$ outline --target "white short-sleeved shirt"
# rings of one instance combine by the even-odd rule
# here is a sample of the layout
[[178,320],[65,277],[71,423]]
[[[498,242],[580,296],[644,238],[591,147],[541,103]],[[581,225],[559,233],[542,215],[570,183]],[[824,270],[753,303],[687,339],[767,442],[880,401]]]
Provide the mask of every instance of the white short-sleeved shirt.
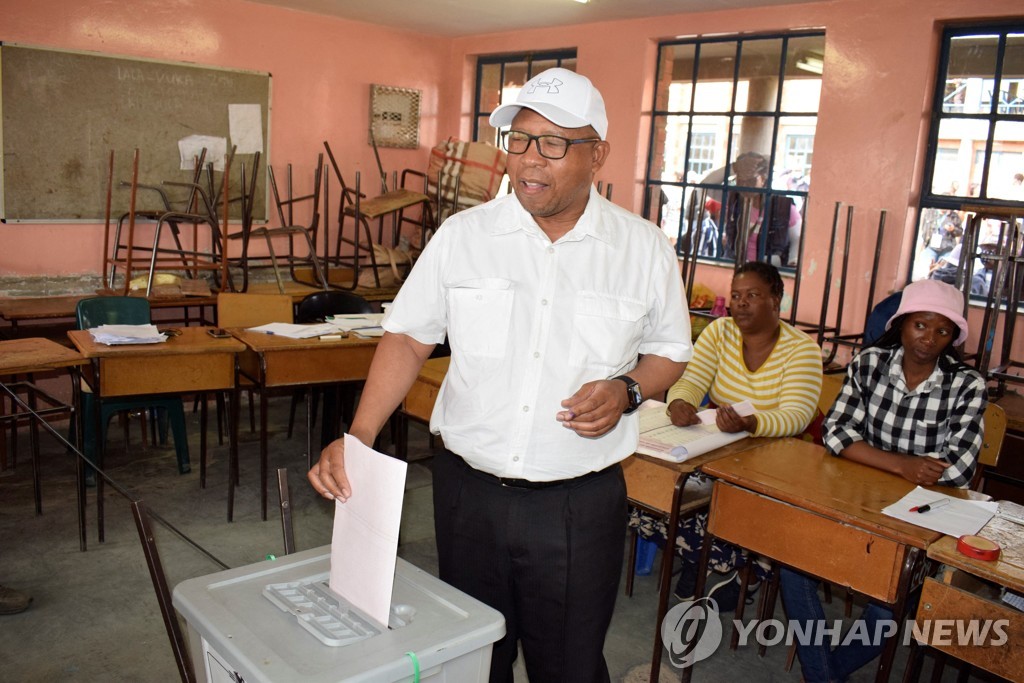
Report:
[[386,331],[408,335],[425,344],[441,343],[447,334],[452,351],[451,364],[432,414],[431,431],[441,435],[447,448],[465,458],[474,468],[499,476],[542,481],[565,479],[602,469],[631,455],[638,443],[638,416],[625,415],[614,429],[599,438],[583,438],[556,420],[561,401],[573,395],[584,383],[629,372],[638,362],[638,354],[654,354],[682,363],[692,356],[688,311],[676,258],[659,228],[610,202],[592,189],[586,210],[572,230],[553,244],[511,193],[448,218],[429,243],[394,301],[383,324]]

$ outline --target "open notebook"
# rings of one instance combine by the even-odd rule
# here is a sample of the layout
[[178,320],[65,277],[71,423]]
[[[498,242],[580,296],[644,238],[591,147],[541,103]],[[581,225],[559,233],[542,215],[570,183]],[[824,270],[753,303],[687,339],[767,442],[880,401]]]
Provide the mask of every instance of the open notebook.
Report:
[[[728,433],[722,432],[715,426],[713,417],[714,411],[702,411],[702,424],[685,427],[678,427],[672,424],[666,412],[666,405],[659,401],[648,400],[639,408],[640,434],[637,452],[675,462],[681,462],[728,444],[750,436],[749,432]],[[746,406],[741,410],[742,403],[735,406],[740,414],[744,416],[753,413],[753,408],[745,401]]]

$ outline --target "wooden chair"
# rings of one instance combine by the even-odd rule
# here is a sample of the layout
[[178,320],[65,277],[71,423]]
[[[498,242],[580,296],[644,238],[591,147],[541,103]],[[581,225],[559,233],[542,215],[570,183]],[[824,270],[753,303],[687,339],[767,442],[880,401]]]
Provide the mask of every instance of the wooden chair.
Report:
[[1007,430],[1008,422],[1005,410],[995,403],[989,402],[984,415],[984,438],[978,459],[978,466],[971,483],[970,489],[981,492],[984,486],[985,470],[997,466],[1003,441]]
[[[133,273],[138,270],[147,270],[146,296],[151,294],[155,274],[158,267],[169,267],[182,270],[192,279],[198,279],[203,271],[212,271],[221,273],[221,286],[226,282],[226,264],[223,259],[223,237],[216,205],[220,192],[213,179],[213,163],[207,165],[208,183],[205,189],[201,184],[206,150],[198,157],[190,182],[165,181],[159,185],[147,185],[138,182],[139,166],[139,154],[135,153],[131,182],[121,182],[121,186],[129,188],[131,194],[130,209],[118,219],[112,241],[114,246],[109,254],[107,250],[110,246],[109,196],[112,190],[108,187],[108,212],[104,251],[107,288],[114,289],[117,268],[122,268],[124,275],[123,293],[128,294]],[[155,224],[152,246],[139,246],[135,228],[140,221]],[[137,190],[144,190],[159,198],[160,208],[143,210],[136,207]],[[199,248],[199,226],[208,232],[210,247],[208,252]],[[193,225],[190,248],[183,244],[181,238],[182,226]],[[175,200],[168,193],[168,188],[183,188],[186,192],[183,198]],[[169,230],[174,246],[161,244],[165,227]],[[224,186],[229,181],[230,155],[223,176]],[[109,182],[112,186],[113,157],[111,152]]]
[[[997,466],[1007,427],[1007,417],[1004,409],[1000,406],[990,402],[985,410],[983,443],[979,452],[977,469],[970,485],[971,490],[981,491],[984,485],[984,475],[986,468]],[[912,639],[911,650],[905,674],[904,681],[916,681],[919,675],[923,655],[927,647]],[[940,680],[948,657],[944,652],[933,650],[936,659],[931,680]],[[973,666],[962,661],[957,681],[967,681]]]
[[222,293],[217,295],[217,309],[218,325],[223,328],[252,327],[272,322],[292,322],[294,317],[292,296],[284,294]]
[[[321,448],[338,437],[338,418],[350,419],[354,404],[356,386],[363,382],[349,382],[344,384],[315,389],[297,389],[293,394],[291,402],[287,437],[292,438],[296,408],[300,398],[305,394],[308,419],[310,426],[315,422],[319,394],[324,394],[323,420],[321,427]],[[373,306],[365,299],[353,293],[342,291],[313,292],[298,303],[295,319],[297,323],[310,323],[323,322],[327,316],[349,314],[366,314],[374,312]]]
[[[389,191],[386,184],[386,177],[381,168],[381,195],[367,199],[361,188],[361,175],[358,171],[355,176],[355,185],[351,186],[346,183],[329,144],[325,141],[325,150],[341,188],[341,197],[338,207],[338,227],[334,257],[329,257],[325,252],[325,260],[330,268],[336,267],[351,273],[351,282],[346,284],[336,283],[336,287],[344,289],[354,289],[360,286],[360,272],[369,269],[373,281],[369,286],[381,288],[380,269],[390,269],[389,263],[379,263],[373,246],[398,247],[400,227],[405,223],[412,222],[425,226],[432,225],[428,194],[403,187],[394,187]],[[390,240],[386,243],[384,237],[384,222],[387,217],[391,217],[392,227]],[[405,212],[419,206],[422,212],[419,222],[405,216]],[[378,233],[375,241],[369,225],[376,220],[378,226]],[[408,174],[403,174],[403,184]],[[393,180],[392,185],[397,186],[397,180]],[[349,222],[352,227],[347,229]]]
[[[249,328],[273,322],[293,323],[294,318],[294,304],[290,295],[282,294],[260,294],[220,292],[217,297],[217,315],[218,325],[223,328]],[[251,424],[255,424],[254,407],[254,391],[259,382],[253,370],[242,363],[240,358],[237,373],[237,383],[239,390],[247,390]],[[229,501],[233,501],[233,489],[238,480],[229,482]],[[238,476],[239,468],[236,462],[232,471]],[[229,502],[229,522],[231,518],[231,502]]]
[[[250,327],[261,325],[270,322],[293,322],[293,303],[290,295],[278,294],[223,293],[218,294],[217,303],[218,325],[223,328]],[[247,382],[239,387],[247,391],[249,401],[250,427],[255,431],[255,414],[253,396],[253,383]]]

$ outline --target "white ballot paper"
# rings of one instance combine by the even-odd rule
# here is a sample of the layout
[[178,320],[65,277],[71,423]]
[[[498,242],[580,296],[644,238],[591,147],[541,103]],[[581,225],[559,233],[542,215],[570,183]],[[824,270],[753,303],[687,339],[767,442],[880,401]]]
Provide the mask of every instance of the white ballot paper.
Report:
[[[643,403],[639,410],[640,432],[637,452],[643,454],[675,462],[681,462],[749,436],[749,432],[726,433],[718,429],[715,422],[716,411],[712,408],[697,413],[700,424],[687,427],[674,426],[666,412],[666,405],[661,401],[648,400]],[[756,412],[749,400],[733,405],[739,415],[745,417]]]
[[396,564],[399,530],[406,478],[407,463],[373,450],[347,433],[344,437],[346,473],[352,486],[352,495],[346,503],[337,502],[332,542],[329,585],[331,589],[386,629],[389,619]]
[[[959,537],[966,534],[975,534],[988,523],[998,509],[998,503],[962,499],[935,492],[918,486],[898,501],[882,510],[883,514],[929,529],[955,537]],[[930,508],[925,512],[911,512],[910,508],[926,506]]]

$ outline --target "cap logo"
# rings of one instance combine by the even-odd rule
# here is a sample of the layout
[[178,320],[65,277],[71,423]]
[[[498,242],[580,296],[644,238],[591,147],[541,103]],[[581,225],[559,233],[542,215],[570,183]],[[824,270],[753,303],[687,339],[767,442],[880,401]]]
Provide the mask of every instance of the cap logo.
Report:
[[527,94],[532,94],[541,89],[545,89],[548,94],[559,94],[560,92],[559,87],[565,83],[557,78],[552,78],[551,80],[545,81],[538,81],[532,84]]

